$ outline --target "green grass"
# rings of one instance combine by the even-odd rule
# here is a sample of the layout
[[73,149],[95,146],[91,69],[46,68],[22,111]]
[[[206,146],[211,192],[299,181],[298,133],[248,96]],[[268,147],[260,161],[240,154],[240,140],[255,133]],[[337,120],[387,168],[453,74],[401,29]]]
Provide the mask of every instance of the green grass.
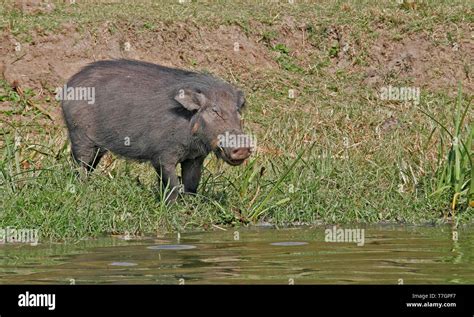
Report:
[[453,112],[453,131],[450,131],[448,127],[439,122],[434,116],[424,111],[423,112],[438,124],[444,134],[450,141],[450,145],[445,155],[444,146],[445,138],[440,138],[440,146],[439,157],[440,165],[437,173],[437,188],[433,195],[441,195],[447,192],[451,197],[451,213],[454,217],[456,209],[466,209],[469,204],[472,208],[474,204],[474,185],[472,180],[474,171],[473,166],[473,151],[474,125],[465,125],[465,119],[470,110],[470,100],[466,104],[465,109],[462,109],[463,104],[462,89],[460,85],[455,108]]
[[[462,38],[456,23],[473,23],[472,4],[466,1],[423,1],[423,6],[400,6],[394,1],[379,2],[361,1],[289,4],[284,1],[257,5],[252,2],[170,3],[100,5],[96,3],[69,5],[59,1],[51,14],[23,15],[5,1],[0,10],[0,28],[20,41],[31,41],[35,33],[60,31],[64,22],[73,23],[80,32],[94,34],[107,21],[110,33],[126,30],[139,38],[154,37],[162,22],[171,27],[177,22],[194,23],[210,29],[223,25],[235,25],[256,42],[260,41],[279,67],[248,74],[235,68],[232,74],[217,74],[234,81],[246,91],[248,99],[245,116],[247,129],[257,136],[259,149],[246,165],[231,168],[209,155],[197,196],[186,196],[170,206],[158,198],[163,195],[156,187],[155,173],[149,164],[140,164],[112,156],[107,157],[90,177],[85,177],[71,161],[65,128],[61,122],[51,122],[44,113],[45,108],[56,111],[59,106],[50,93],[27,87],[19,94],[5,81],[1,81],[0,98],[2,105],[0,119],[0,227],[39,228],[43,238],[55,240],[88,238],[108,234],[150,234],[171,230],[211,229],[215,226],[240,226],[268,221],[279,226],[304,223],[375,223],[380,222],[443,223],[456,194],[456,220],[461,223],[473,222],[474,211],[468,202],[470,163],[472,140],[472,112],[467,111],[471,101],[469,94],[460,92],[456,102],[450,91],[422,89],[421,109],[428,109],[432,119],[414,106],[377,99],[375,89],[364,84],[362,71],[334,70],[334,61],[342,49],[327,37],[327,31],[333,24],[346,29],[349,43],[358,43],[352,61],[357,66],[368,66],[371,47],[382,33],[396,43],[402,37],[424,32],[441,46]],[[305,24],[308,44],[315,50],[299,51],[284,41],[286,36],[278,26],[284,17],[293,17],[297,24]],[[445,127],[462,142],[456,148],[448,146],[446,133],[433,119],[442,124],[454,119],[455,130]],[[377,127],[392,114],[401,123],[395,129],[379,134]],[[413,86],[411,80],[391,73],[384,85]],[[205,68],[190,59],[189,68]],[[437,38],[440,28],[451,35]],[[295,90],[295,98],[289,98],[289,89]]]

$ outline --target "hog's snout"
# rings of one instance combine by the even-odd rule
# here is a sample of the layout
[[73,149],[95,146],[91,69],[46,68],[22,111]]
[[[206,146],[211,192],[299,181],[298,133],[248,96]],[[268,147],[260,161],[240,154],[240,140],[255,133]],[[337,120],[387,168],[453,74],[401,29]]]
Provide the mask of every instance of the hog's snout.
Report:
[[237,161],[246,159],[250,156],[251,152],[251,148],[249,147],[242,147],[238,148],[235,148],[230,151],[230,158]]
[[227,132],[219,137],[219,151],[217,152],[218,156],[231,165],[240,165],[252,154],[254,146],[252,140],[249,136],[239,131],[232,133]]
[[252,148],[250,147],[244,147],[232,148],[226,147],[228,148],[222,148],[223,152],[222,150],[220,157],[229,164],[234,166],[242,164],[251,154],[252,152]]

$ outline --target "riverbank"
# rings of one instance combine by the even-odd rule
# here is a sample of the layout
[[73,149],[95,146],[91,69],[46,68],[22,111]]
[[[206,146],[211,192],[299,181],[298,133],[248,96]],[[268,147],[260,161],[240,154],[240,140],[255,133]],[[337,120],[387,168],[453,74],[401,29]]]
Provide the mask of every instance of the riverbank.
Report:
[[[334,3],[255,3],[244,1],[200,4],[195,2],[137,3],[133,2],[100,4],[94,1],[86,3],[21,6],[16,2],[8,2],[0,8],[2,45],[0,49],[1,97],[1,198],[0,228],[38,228],[42,237],[53,240],[74,239],[124,233],[136,235],[264,222],[280,225],[292,223],[419,223],[472,222],[474,213],[464,195],[453,211],[451,207],[452,191],[437,195],[439,165],[449,144],[438,125],[419,109],[425,110],[452,129],[459,84],[463,87],[460,102],[463,109],[471,105],[474,90],[472,61],[473,41],[469,25],[473,23],[472,5],[465,1],[426,1],[400,5],[395,1]],[[209,155],[197,197],[185,197],[172,206],[158,201],[153,168],[147,164],[139,164],[108,155],[90,178],[78,177],[69,152],[66,132],[54,91],[83,66],[97,59],[132,58],[183,68],[210,72],[242,88],[247,95],[246,130],[257,137],[258,151],[246,165],[231,168]],[[462,128],[468,131],[472,126],[473,114],[469,111]]]

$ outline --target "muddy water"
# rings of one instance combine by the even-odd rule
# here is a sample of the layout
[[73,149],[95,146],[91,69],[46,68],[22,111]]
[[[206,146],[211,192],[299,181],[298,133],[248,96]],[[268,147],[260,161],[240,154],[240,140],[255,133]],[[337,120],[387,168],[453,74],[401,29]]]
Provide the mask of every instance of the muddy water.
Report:
[[445,284],[474,283],[474,227],[459,228],[455,240],[450,227],[429,227],[373,226],[364,228],[364,244],[359,246],[354,242],[325,242],[325,227],[285,229],[255,228],[251,229],[230,229],[226,231],[182,233],[179,240],[175,234],[163,237],[131,240],[107,238],[73,244],[0,245],[0,283],[28,283],[41,284],[58,283],[62,284],[107,283],[210,284],[254,283],[297,284],[351,284],[358,283],[397,284],[440,283]]

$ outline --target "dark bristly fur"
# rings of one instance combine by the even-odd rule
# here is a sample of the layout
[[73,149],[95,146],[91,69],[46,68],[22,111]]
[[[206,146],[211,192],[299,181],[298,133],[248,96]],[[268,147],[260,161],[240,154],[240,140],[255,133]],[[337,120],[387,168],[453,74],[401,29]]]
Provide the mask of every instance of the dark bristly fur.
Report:
[[[93,87],[95,91],[95,102],[91,105],[85,100],[62,100],[62,107],[70,138],[74,158],[89,170],[93,170],[103,155],[109,151],[127,158],[144,161],[151,161],[162,180],[173,188],[179,184],[174,170],[177,164],[181,163],[185,191],[195,193],[198,186],[203,159],[212,151],[216,149],[216,138],[227,131],[237,134],[242,134],[239,112],[244,103],[243,93],[226,82],[206,74],[192,72],[139,61],[125,60],[109,60],[92,63],[73,76],[67,83],[67,87]],[[219,156],[228,162],[232,162],[228,151],[215,151]],[[176,189],[171,195],[171,199],[176,198]]]

